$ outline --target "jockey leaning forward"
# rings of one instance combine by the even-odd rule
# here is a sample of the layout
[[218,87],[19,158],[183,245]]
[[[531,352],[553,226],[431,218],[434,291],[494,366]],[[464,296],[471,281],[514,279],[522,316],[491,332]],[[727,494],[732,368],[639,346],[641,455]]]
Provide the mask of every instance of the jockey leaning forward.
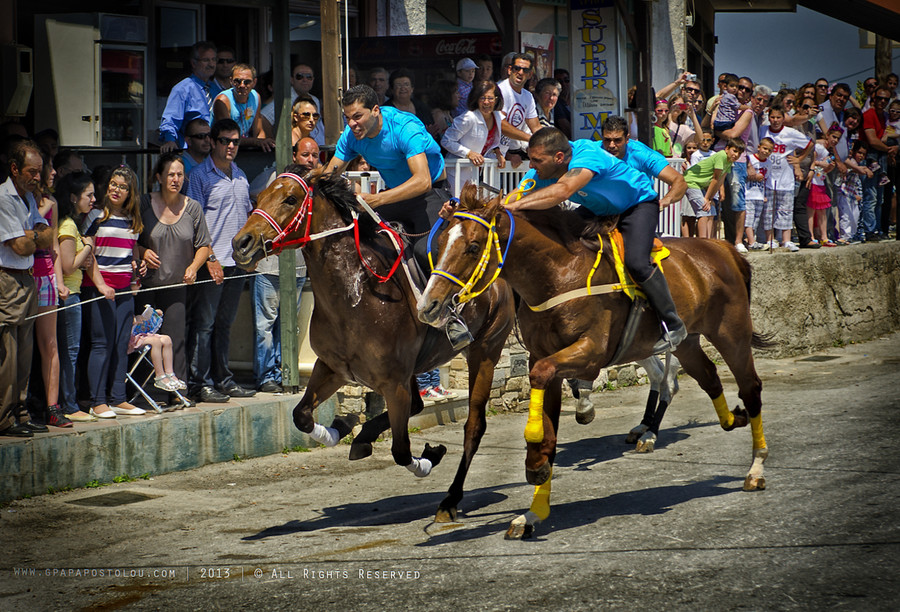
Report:
[[597,215],[619,215],[618,228],[622,234],[625,246],[624,263],[635,282],[639,284],[663,323],[663,334],[653,349],[654,353],[672,350],[687,336],[687,331],[677,312],[664,276],[651,262],[650,256],[660,208],[659,198],[649,177],[604,150],[601,142],[582,140],[570,143],[560,130],[553,128],[544,128],[533,135],[529,142],[530,171],[524,177],[519,189],[528,193],[516,201],[509,198],[506,208],[513,210],[550,209],[568,199]]
[[[337,142],[335,154],[326,167],[325,174],[335,170],[343,171],[352,160],[360,155],[379,172],[388,189],[375,194],[365,193],[359,195],[386,221],[403,223],[404,231],[410,234],[427,234],[439,217],[443,203],[450,199],[443,158],[439,146],[416,116],[391,107],[378,106],[376,92],[367,85],[357,85],[347,90],[342,99],[343,112],[347,125]],[[455,350],[460,350],[472,341],[472,337],[462,320],[451,316],[446,328],[449,339]],[[413,248],[419,261],[425,261],[426,240],[419,238]]]

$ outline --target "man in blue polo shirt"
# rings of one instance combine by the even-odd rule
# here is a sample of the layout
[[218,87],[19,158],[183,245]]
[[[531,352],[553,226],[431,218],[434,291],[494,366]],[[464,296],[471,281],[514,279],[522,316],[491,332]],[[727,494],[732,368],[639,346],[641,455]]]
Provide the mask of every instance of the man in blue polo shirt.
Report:
[[[365,193],[360,195],[384,220],[401,222],[408,234],[426,234],[438,219],[443,203],[450,199],[443,159],[439,146],[415,115],[390,107],[379,107],[375,90],[366,85],[358,85],[349,89],[342,98],[343,113],[348,124],[337,142],[335,154],[325,169],[326,174],[336,169],[343,171],[351,161],[360,155],[379,172],[388,189],[375,194]],[[471,342],[471,336],[460,320],[451,319],[447,327],[448,336],[455,349],[459,350]],[[426,240],[420,238],[413,247],[420,262],[425,260]]]
[[629,139],[629,131],[627,122],[623,116],[609,116],[602,126],[602,141],[604,149],[633,168],[647,175],[651,180],[657,178],[669,185],[669,190],[659,201],[659,208],[664,209],[674,202],[680,202],[687,188],[684,178],[680,173],[670,166],[663,155],[639,141],[633,141]]
[[549,209],[566,200],[579,204],[596,215],[619,215],[618,227],[622,234],[625,245],[624,263],[632,277],[641,287],[665,326],[662,336],[653,349],[654,353],[672,350],[687,336],[687,329],[678,315],[664,276],[651,263],[650,256],[660,208],[659,199],[649,178],[604,150],[600,142],[581,140],[569,142],[561,131],[555,128],[544,128],[531,137],[528,148],[531,168],[522,181],[523,185],[534,180],[534,188],[518,201],[508,203],[507,208],[514,210]]

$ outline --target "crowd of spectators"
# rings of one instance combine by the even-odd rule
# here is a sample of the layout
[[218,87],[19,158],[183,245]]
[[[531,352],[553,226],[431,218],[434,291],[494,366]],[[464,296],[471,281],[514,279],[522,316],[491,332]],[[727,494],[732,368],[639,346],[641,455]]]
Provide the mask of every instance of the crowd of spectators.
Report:
[[[170,91],[159,127],[160,155],[153,174],[157,189],[142,188],[135,173],[128,167],[86,169],[76,150],[60,149],[52,129],[29,138],[19,124],[4,124],[2,208],[18,207],[17,215],[0,213],[0,301],[21,300],[10,324],[3,327],[3,345],[30,349],[7,352],[0,365],[0,384],[6,385],[0,411],[0,434],[25,436],[81,421],[144,414],[126,400],[124,370],[134,325],[136,288],[151,289],[145,300],[163,316],[159,334],[168,338],[172,358],[155,378],[159,389],[172,390],[183,380],[193,401],[226,402],[231,398],[281,390],[277,259],[263,260],[256,276],[240,272],[231,257],[231,239],[246,220],[257,195],[275,174],[272,166],[257,177],[247,177],[236,159],[241,146],[273,151],[276,133],[272,72],[260,75],[230,49],[203,40],[191,48],[190,73]],[[716,237],[722,225],[725,237],[741,252],[776,247],[792,251],[885,239],[893,222],[900,116],[896,74],[866,79],[859,88],[822,79],[776,92],[746,76],[723,73],[717,81],[718,94],[707,99],[696,76],[686,73],[655,93],[650,148],[637,141],[639,120],[634,87],[624,116],[604,125],[602,146],[612,155],[669,184],[681,201],[684,236]],[[452,185],[458,158],[471,162],[458,184],[475,177],[487,158],[518,168],[528,164],[529,138],[544,127],[555,127],[572,139],[572,94],[568,70],[537,80],[531,54],[509,53],[501,60],[498,80],[491,56],[464,57],[455,62],[455,73],[435,75],[430,87],[417,88],[415,73],[403,67],[370,69],[365,76],[351,67],[349,87],[364,76],[380,107],[416,116],[439,147]],[[300,60],[292,62],[289,78],[293,101],[290,120],[294,162],[309,170],[320,163],[320,147],[325,144],[321,102],[313,93],[315,67]],[[239,297],[250,281],[256,335],[253,389],[238,385],[228,363],[229,343]],[[438,399],[449,394],[433,371],[420,377],[422,397]],[[676,172],[650,162],[644,149],[685,160]],[[297,287],[303,288],[306,268],[297,250]],[[361,156],[350,163],[349,169],[372,166]]]

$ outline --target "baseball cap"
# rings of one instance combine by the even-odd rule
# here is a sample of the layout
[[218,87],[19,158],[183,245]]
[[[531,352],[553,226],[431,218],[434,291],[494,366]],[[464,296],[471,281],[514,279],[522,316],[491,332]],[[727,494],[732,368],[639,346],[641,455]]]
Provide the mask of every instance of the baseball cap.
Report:
[[462,70],[477,69],[477,65],[472,59],[468,58],[463,58],[457,62],[456,67],[456,71]]

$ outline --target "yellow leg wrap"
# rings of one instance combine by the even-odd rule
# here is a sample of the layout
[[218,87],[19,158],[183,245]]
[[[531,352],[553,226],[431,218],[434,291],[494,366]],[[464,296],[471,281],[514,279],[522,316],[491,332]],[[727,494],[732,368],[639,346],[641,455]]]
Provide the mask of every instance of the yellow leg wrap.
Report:
[[552,467],[551,472],[546,482],[536,487],[534,492],[533,501],[530,510],[533,513],[541,520],[545,520],[549,517],[550,511],[549,500],[551,491],[552,473]]
[[753,443],[753,449],[755,450],[767,447],[763,430],[762,418],[760,413],[760,415],[750,418],[751,431]]
[[524,435],[527,442],[534,443],[539,443],[544,439],[543,422],[543,404],[545,391],[542,389],[531,389],[528,419],[525,428]]
[[721,425],[724,428],[728,428],[732,426],[734,421],[734,415],[729,411],[727,403],[724,393],[713,399],[713,404]]

